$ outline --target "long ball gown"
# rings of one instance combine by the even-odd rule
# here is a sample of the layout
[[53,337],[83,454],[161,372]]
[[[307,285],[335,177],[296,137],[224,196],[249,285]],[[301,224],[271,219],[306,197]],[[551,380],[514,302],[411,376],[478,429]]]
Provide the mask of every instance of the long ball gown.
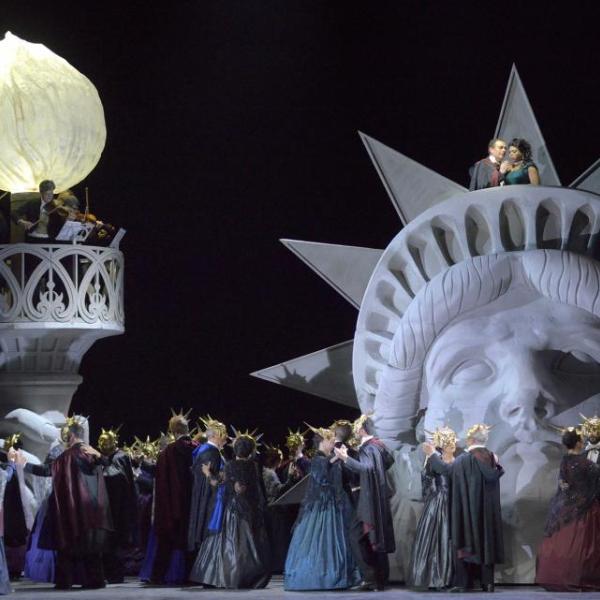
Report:
[[452,585],[453,571],[453,557],[450,527],[450,503],[451,465],[443,462],[437,454],[428,459],[422,471],[422,487],[424,503],[424,509],[418,522],[409,571],[406,583],[409,587],[424,590],[429,588],[442,589]]
[[584,456],[567,454],[563,457],[559,472],[559,485],[556,493],[550,503],[549,513],[545,529],[545,536],[538,550],[537,563],[536,584],[552,591],[600,591],[600,466],[589,461]]
[[294,529],[285,565],[284,586],[285,590],[317,590],[346,589],[360,582],[360,576],[351,551],[348,527],[351,522],[354,509],[342,483],[342,471],[340,460],[330,464],[330,458],[319,452],[312,460],[308,487]]
[[265,588],[270,579],[271,569],[269,545],[265,525],[265,514],[266,503],[260,474],[256,463],[253,459],[245,460],[237,459],[226,463],[224,470],[224,481],[212,513],[209,531],[217,531],[203,540],[190,575],[190,580],[219,588],[239,589],[246,588]]
[[8,594],[12,592],[6,556],[5,552],[3,535],[4,533],[4,525],[3,502],[7,484],[11,479],[15,473],[15,469],[11,463],[7,465],[2,465],[6,468],[0,468],[0,594]]

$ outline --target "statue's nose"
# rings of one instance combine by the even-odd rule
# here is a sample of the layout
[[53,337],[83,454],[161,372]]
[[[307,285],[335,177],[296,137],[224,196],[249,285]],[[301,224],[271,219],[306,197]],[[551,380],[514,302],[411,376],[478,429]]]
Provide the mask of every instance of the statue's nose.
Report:
[[502,401],[499,412],[502,419],[509,424],[515,433],[515,437],[521,441],[530,442],[534,440],[535,432],[542,428],[545,421],[555,415],[555,406],[550,395],[546,393],[541,382],[535,377],[535,368],[532,364],[522,363],[518,375],[515,379],[513,390]]

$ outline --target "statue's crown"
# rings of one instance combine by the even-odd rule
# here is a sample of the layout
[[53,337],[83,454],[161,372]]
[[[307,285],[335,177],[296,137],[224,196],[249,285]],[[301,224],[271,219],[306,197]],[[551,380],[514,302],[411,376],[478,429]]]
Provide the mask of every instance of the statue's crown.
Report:
[[325,440],[331,440],[335,438],[335,432],[330,428],[326,428],[320,427],[316,428],[306,423],[307,426],[313,433],[318,435]]
[[285,445],[290,451],[294,452],[305,442],[304,437],[305,433],[301,432],[298,428],[295,432],[288,428],[288,433],[286,437]]

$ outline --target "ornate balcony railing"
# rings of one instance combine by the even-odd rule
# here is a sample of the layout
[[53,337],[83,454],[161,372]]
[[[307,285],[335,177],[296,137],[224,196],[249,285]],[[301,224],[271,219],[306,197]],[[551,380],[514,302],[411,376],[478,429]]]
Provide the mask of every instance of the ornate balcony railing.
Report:
[[0,245],[0,323],[21,323],[25,322],[70,324],[122,330],[124,325],[124,261],[122,252],[111,248],[68,244],[60,245],[22,244]]

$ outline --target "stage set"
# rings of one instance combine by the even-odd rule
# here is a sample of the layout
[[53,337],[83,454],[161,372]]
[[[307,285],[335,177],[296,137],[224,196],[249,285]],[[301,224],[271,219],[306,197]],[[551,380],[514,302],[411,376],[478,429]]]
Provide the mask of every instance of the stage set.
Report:
[[[354,339],[257,372],[252,375],[356,408],[373,419],[377,435],[394,455],[394,463],[388,472],[396,551],[391,554],[389,598],[440,598],[444,593],[415,592],[402,587],[408,573],[422,502],[421,473],[425,458],[421,445],[435,430],[450,426],[462,441],[476,422],[489,426],[489,446],[505,469],[500,488],[506,560],[496,567],[496,592],[507,598],[571,598],[534,587],[537,548],[541,544],[549,503],[557,488],[557,474],[563,452],[560,431],[600,412],[600,262],[597,254],[600,229],[600,162],[567,186],[561,183],[519,76],[513,66],[493,138],[527,138],[543,185],[503,185],[470,191],[361,132],[362,141],[399,216],[398,233],[384,250],[286,239],[282,242],[358,310]],[[56,195],[79,183],[94,168],[104,147],[106,132],[101,102],[92,83],[49,49],[8,34],[0,44],[3,63],[11,65],[0,73],[0,119],[4,133],[0,145],[0,189],[8,191],[4,214],[6,241],[0,247],[0,429],[4,438],[20,432],[31,464],[40,465],[59,440],[74,392],[82,380],[78,372],[82,357],[97,339],[124,333],[124,258],[118,247],[124,231],[100,235],[95,224],[84,218],[77,227],[63,221],[55,239],[32,240],[13,218],[30,201],[39,201],[38,184],[51,179]],[[208,598],[308,598],[325,592],[284,592],[281,577],[275,577],[266,589],[239,591],[211,590],[198,587],[145,587],[137,580],[81,594],[86,598],[185,598],[197,593]],[[17,466],[16,473],[24,502],[28,530],[50,487]],[[65,593],[24,579],[13,585],[19,598],[63,598]],[[337,591],[336,598],[373,597],[373,592]],[[46,98],[32,88],[53,90]]]

